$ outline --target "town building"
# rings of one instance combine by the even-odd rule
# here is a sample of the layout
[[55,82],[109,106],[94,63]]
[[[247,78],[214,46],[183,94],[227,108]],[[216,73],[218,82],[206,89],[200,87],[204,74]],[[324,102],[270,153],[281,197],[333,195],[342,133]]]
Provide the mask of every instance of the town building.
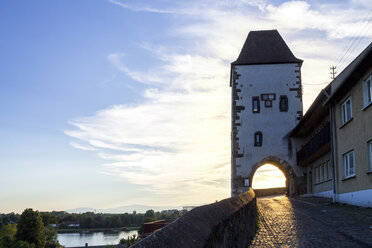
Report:
[[332,198],[337,202],[346,203],[361,206],[372,207],[372,106],[372,52],[372,43],[354,60],[324,89],[320,93],[304,116],[302,120],[288,135],[297,142],[297,162],[300,167],[306,168],[307,188],[307,194]]
[[331,114],[331,127],[334,163],[335,167],[335,201],[356,205],[372,207],[372,106],[372,42],[368,47],[335,78],[331,84],[331,94],[326,103],[330,110]]
[[294,56],[276,30],[250,32],[237,60],[232,63],[230,85],[232,89],[232,156],[232,195],[245,191],[251,186],[254,173],[263,163],[270,163],[282,170],[287,180],[287,189],[289,194],[300,194],[306,196],[318,196],[332,198],[335,202],[339,202],[362,206],[372,207],[372,43],[354,60],[328,85],[321,91],[303,117],[302,112],[301,69],[302,61]]
[[333,197],[333,171],[331,161],[331,140],[330,125],[329,110],[328,106],[324,105],[327,100],[331,90],[331,86],[329,85],[324,89],[322,90],[306,112],[302,120],[297,124],[295,128],[290,131],[288,135],[292,140],[296,148],[297,165],[305,170],[303,175],[306,179],[306,189],[305,194],[323,197]]
[[262,165],[268,163],[275,165],[286,175],[288,192],[292,194],[299,191],[298,185],[303,178],[302,168],[296,166],[296,158],[291,141],[286,134],[301,120],[303,111],[301,77],[301,66],[303,61],[295,57],[276,29],[265,31],[254,31],[250,32],[236,61],[231,64],[231,73],[230,84],[232,91],[232,111],[231,154],[232,177],[231,186],[233,195],[246,191],[251,187],[254,173]]

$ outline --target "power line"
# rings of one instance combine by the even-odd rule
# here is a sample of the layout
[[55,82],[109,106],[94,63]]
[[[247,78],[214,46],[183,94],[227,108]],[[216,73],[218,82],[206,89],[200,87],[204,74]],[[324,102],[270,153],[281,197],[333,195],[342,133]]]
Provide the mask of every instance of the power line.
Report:
[[[368,20],[368,18],[372,11],[372,8],[365,17],[361,25],[361,27],[357,36],[355,36],[350,40],[348,44],[345,48],[346,49],[344,53],[340,53],[344,55],[338,57],[338,58],[336,61],[336,68],[345,57],[347,53],[348,53],[355,43],[360,37],[363,32],[364,34],[364,29],[370,25],[368,24],[366,25],[364,24],[370,22],[370,20]],[[353,51],[355,49],[354,47]]]
[[329,84],[329,82],[324,82],[326,83],[322,83],[308,84],[301,84],[304,85],[311,85],[309,86],[313,85],[312,86],[318,85],[322,85]]
[[[358,41],[351,51],[350,51],[349,55],[353,53],[353,51],[357,48],[359,44],[363,39],[358,39]],[[346,61],[348,57],[345,57],[343,61],[339,63],[339,64],[343,65]],[[367,32],[368,32],[372,26],[371,27],[371,23],[369,24],[365,27],[370,27],[365,30]],[[371,19],[372,21],[372,18]]]

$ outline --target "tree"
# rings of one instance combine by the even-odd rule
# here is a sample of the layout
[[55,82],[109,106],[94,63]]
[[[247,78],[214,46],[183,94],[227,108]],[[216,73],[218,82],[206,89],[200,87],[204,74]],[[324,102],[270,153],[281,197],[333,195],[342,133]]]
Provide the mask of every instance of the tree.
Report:
[[132,236],[128,236],[127,239],[123,238],[121,239],[119,244],[124,244],[128,247],[130,247],[130,246],[135,244],[139,242],[140,238],[136,235],[135,234]]
[[33,244],[29,244],[28,242],[24,241],[16,241],[11,238],[12,237],[6,236],[2,236],[4,237],[0,237],[0,248],[35,248],[35,245]]
[[52,248],[61,247],[60,243],[58,242],[57,233],[57,232],[54,227],[50,226],[45,226],[44,231],[45,229],[46,242],[45,247],[48,248]]
[[45,235],[43,222],[38,211],[34,211],[32,210],[34,209],[30,208],[25,210],[24,211],[21,216],[17,227],[17,231],[15,237],[17,241],[25,241],[31,244],[34,244],[36,248],[43,248],[45,247],[46,239]]
[[50,224],[54,224],[58,223],[58,217],[50,213],[44,212],[45,213],[40,213],[40,215],[43,221],[45,227],[46,226]]
[[147,210],[144,216],[144,218],[154,219],[155,215],[155,214],[154,210],[150,209],[151,210]]

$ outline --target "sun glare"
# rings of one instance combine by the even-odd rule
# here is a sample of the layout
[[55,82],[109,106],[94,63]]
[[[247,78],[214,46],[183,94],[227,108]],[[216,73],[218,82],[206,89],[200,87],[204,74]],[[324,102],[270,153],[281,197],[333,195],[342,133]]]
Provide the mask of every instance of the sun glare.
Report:
[[270,164],[265,164],[259,168],[255,173],[253,177],[253,181],[252,183],[253,189],[275,188],[280,187],[285,187],[286,185],[286,179],[283,173],[276,167]]

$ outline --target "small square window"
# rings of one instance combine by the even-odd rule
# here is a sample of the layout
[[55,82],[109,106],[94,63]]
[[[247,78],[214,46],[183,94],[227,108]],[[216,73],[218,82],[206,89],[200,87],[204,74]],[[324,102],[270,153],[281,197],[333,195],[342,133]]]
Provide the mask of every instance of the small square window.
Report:
[[264,93],[266,94],[261,94],[261,100],[264,101],[270,100],[271,101],[276,100],[276,94],[274,93]]
[[341,123],[342,125],[351,120],[352,118],[352,106],[351,97],[350,97],[346,99],[341,106]]
[[355,161],[354,150],[343,155],[344,174],[345,177],[349,177],[355,175]]
[[271,108],[272,106],[272,101],[270,100],[266,100],[265,103],[265,107],[267,108]]

